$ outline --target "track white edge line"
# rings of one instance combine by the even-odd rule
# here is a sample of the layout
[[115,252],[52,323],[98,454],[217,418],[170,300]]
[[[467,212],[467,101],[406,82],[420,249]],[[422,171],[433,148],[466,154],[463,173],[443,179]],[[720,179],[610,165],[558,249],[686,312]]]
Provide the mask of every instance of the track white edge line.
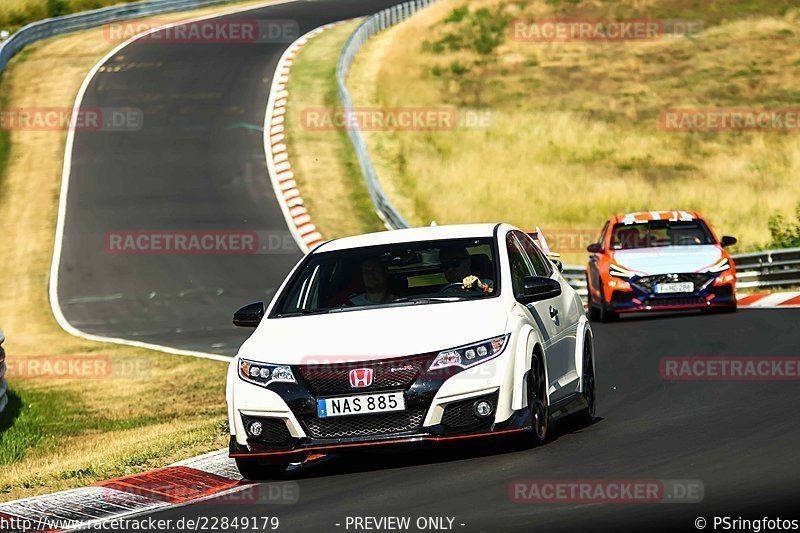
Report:
[[[49,297],[51,309],[57,322],[62,329],[71,335],[91,341],[106,342],[153,350],[171,354],[189,356],[225,362],[230,362],[232,358],[224,355],[175,348],[157,344],[91,334],[81,331],[68,322],[62,311],[58,297],[58,275],[62,250],[73,150],[75,129],[70,127],[67,134],[58,209],[57,221],[49,283]],[[243,12],[260,9],[274,5],[290,3],[297,0],[279,0],[248,6],[242,6],[221,11],[217,13],[164,24],[133,36],[110,51],[91,69],[84,79],[76,97],[72,112],[72,117],[77,117],[84,97],[89,85],[101,67],[109,60],[129,45],[148,35],[165,29]],[[73,118],[72,124],[76,123]]]

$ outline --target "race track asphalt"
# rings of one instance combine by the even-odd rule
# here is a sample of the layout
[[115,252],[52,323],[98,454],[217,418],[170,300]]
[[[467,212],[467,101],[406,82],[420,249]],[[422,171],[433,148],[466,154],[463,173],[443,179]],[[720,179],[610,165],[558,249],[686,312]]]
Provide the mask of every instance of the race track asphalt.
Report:
[[[291,2],[235,14],[217,20],[269,23],[268,28],[293,27],[262,42],[190,42],[158,38],[159,34],[131,43],[109,59],[90,81],[81,108],[88,118],[94,110],[104,110],[103,121],[112,116],[107,110],[134,110],[141,118],[141,128],[136,116],[124,125],[132,131],[78,128],[73,145],[62,252],[58,272],[58,302],[67,321],[82,332],[185,349],[233,355],[250,332],[231,326],[232,311],[250,302],[268,300],[302,253],[290,237],[266,170],[262,128],[273,75],[281,54],[296,37],[327,23],[371,13],[398,2],[387,0],[326,0]],[[113,253],[111,235],[123,236],[132,231],[152,232],[257,231],[272,243],[268,254]]]
[[[715,516],[797,518],[800,436],[797,414],[800,404],[797,381],[665,381],[659,374],[659,360],[669,356],[797,356],[800,343],[792,326],[800,321],[800,310],[744,310],[732,315],[685,315],[624,320],[614,324],[595,324],[599,417],[591,427],[577,431],[560,430],[546,446],[530,450],[517,439],[491,440],[430,450],[336,457],[292,472],[287,479],[300,491],[297,503],[248,505],[218,499],[149,514],[152,519],[235,516],[278,516],[281,531],[355,531],[345,527],[348,516],[453,517],[455,531],[696,531],[693,520]],[[297,247],[261,255],[117,255],[104,250],[105,233],[126,230],[251,230],[287,232],[267,176],[260,128],[275,65],[286,44],[159,43],[135,42],[113,57],[89,85],[83,107],[134,107],[143,111],[144,129],[125,133],[78,132],[75,139],[62,259],[59,274],[59,301],[69,322],[85,332],[231,355],[248,333],[231,327],[231,312],[243,303],[268,298],[300,255]],[[689,504],[513,503],[508,488],[514,479],[698,480],[704,487],[703,501]],[[231,17],[297,20],[302,33],[325,23],[378,10],[392,1],[327,0],[282,4]]]
[[[341,456],[296,471],[286,479],[297,484],[297,503],[250,505],[226,497],[151,514],[154,519],[211,517],[278,516],[281,531],[346,531],[347,517],[410,516],[413,524],[419,517],[454,517],[454,531],[527,531],[544,532],[597,531],[696,531],[693,520],[702,516],[711,523],[714,516],[760,518],[764,516],[800,519],[797,485],[800,474],[799,381],[664,381],[658,367],[663,357],[700,356],[797,357],[800,343],[789,325],[800,320],[800,310],[745,310],[733,315],[695,315],[623,320],[619,323],[594,325],[597,351],[598,420],[587,429],[572,431],[562,429],[550,443],[531,450],[515,439],[484,441],[478,444],[449,446],[429,451]],[[703,484],[703,500],[698,503],[575,503],[567,504],[515,503],[509,500],[509,484],[514,480],[695,480]],[[263,483],[258,499],[270,495],[269,485]]]

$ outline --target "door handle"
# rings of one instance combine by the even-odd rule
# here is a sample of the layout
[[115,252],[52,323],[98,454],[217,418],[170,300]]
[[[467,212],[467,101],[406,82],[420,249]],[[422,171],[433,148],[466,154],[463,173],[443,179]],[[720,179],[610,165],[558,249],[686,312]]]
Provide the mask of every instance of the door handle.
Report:
[[558,315],[558,310],[552,306],[550,306],[549,310],[550,318],[554,320],[554,321],[557,319]]

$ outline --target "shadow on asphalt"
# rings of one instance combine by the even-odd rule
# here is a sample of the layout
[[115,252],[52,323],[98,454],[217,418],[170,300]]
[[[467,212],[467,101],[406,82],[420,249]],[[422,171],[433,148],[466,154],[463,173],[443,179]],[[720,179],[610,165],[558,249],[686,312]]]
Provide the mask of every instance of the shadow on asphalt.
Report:
[[[527,434],[513,436],[489,437],[459,444],[431,444],[424,447],[395,448],[379,451],[362,451],[337,455],[332,454],[287,472],[283,479],[292,480],[376,471],[466,460],[535,450],[528,441]],[[580,433],[584,428],[575,428],[567,423],[556,423],[550,438],[545,446],[553,446],[559,438],[572,433]],[[597,416],[592,425],[600,424],[604,419]]]
[[591,321],[593,327],[599,325],[612,327],[616,324],[621,324],[631,322],[653,321],[660,320],[671,321],[680,319],[717,316],[721,317],[733,315],[731,313],[715,310],[690,310],[682,311],[643,312],[639,313],[622,314],[617,322],[602,323],[597,321]]

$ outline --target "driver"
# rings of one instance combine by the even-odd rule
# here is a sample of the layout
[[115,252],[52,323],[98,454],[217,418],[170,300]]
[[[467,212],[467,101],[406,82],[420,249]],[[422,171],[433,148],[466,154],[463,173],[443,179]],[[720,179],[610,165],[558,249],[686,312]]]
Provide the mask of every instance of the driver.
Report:
[[396,299],[397,297],[389,293],[389,272],[385,265],[377,259],[373,258],[364,260],[361,264],[361,274],[365,290],[365,293],[354,295],[348,299],[354,305],[368,305],[388,303]]
[[440,251],[440,261],[442,265],[443,271],[448,283],[462,283],[461,290],[479,289],[485,293],[491,293],[493,290],[493,284],[492,280],[486,279],[481,279],[471,273],[472,261],[466,248],[458,246],[453,246],[449,247],[443,247]]

